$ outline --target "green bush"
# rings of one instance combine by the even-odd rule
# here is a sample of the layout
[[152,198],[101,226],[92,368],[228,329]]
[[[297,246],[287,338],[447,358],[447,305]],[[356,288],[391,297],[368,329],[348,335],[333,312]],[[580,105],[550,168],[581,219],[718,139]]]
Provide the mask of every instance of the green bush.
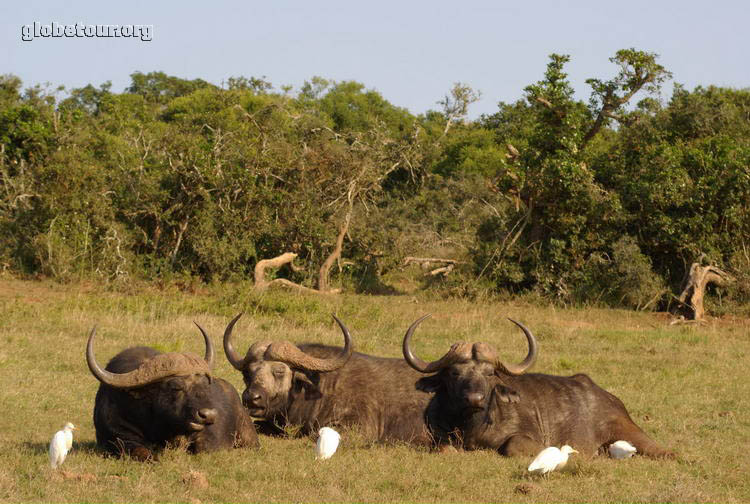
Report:
[[649,258],[642,254],[634,238],[624,235],[613,244],[611,256],[605,253],[593,253],[580,273],[580,279],[575,288],[574,296],[577,301],[585,303],[590,302],[606,304],[612,306],[624,306],[634,309],[656,309],[659,305],[658,301],[668,292],[663,279],[653,271]]
[[[331,285],[358,292],[385,294],[422,288],[438,296],[477,298],[488,296],[522,295],[560,303],[597,303],[641,309],[658,307],[668,286],[675,290],[689,263],[702,254],[737,277],[729,287],[711,290],[707,301],[726,311],[750,302],[749,256],[743,237],[750,236],[750,91],[710,87],[688,91],[677,85],[668,104],[660,104],[655,93],[668,74],[651,53],[626,48],[611,59],[619,71],[611,80],[588,79],[593,91],[588,103],[577,99],[565,70],[569,56],[552,54],[542,79],[524,89],[522,101],[500,103],[496,114],[466,121],[466,108],[477,95],[467,86],[457,85],[439,110],[416,116],[356,82],[334,82],[315,77],[296,94],[276,92],[265,79],[232,77],[227,90],[199,79],[185,80],[158,72],[134,73],[125,93],[112,93],[110,83],[74,89],[64,100],[38,86],[22,91],[20,78],[0,76],[0,269],[23,275],[47,276],[64,282],[89,277],[121,286],[144,279],[194,292],[206,283],[249,279],[257,261],[293,251],[304,270],[281,269],[275,273],[307,286],[316,287],[318,269],[334,248],[343,218],[351,217],[340,260],[331,272]],[[463,262],[446,277],[424,277],[423,272],[401,269],[405,256],[449,258]],[[652,94],[632,108],[626,102],[638,91]]]

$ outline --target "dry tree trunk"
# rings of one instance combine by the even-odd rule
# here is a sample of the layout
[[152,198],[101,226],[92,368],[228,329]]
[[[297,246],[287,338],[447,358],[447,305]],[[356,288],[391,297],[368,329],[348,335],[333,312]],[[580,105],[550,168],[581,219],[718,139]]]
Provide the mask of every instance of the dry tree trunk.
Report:
[[339,292],[340,288],[333,291],[329,288],[328,276],[331,268],[336,260],[340,258],[343,246],[343,241],[348,229],[352,213],[351,207],[340,228],[334,249],[321,266],[319,271],[318,288],[321,292]]
[[703,300],[705,289],[708,284],[713,283],[719,286],[725,286],[734,279],[728,274],[715,266],[704,266],[699,262],[694,262],[687,272],[682,284],[682,291],[678,299],[682,306],[685,317],[689,320],[699,321],[704,319],[705,313],[703,304]]

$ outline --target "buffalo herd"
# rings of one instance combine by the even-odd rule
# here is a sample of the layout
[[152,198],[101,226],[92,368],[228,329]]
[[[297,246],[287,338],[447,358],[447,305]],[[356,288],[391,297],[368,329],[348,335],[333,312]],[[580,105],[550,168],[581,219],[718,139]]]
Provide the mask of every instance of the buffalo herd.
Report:
[[259,447],[257,431],[269,435],[314,434],[323,426],[353,427],[372,441],[397,441],[438,450],[451,445],[468,450],[488,448],[506,456],[532,455],[547,446],[568,444],[589,455],[604,454],[612,443],[623,439],[633,444],[639,454],[651,457],[673,457],[673,452],[658,445],[630,417],[622,401],[593,382],[587,375],[559,376],[528,372],[538,356],[538,343],[530,330],[515,320],[527,340],[528,354],[520,364],[501,362],[495,349],[485,343],[456,342],[440,359],[427,363],[414,354],[411,339],[423,316],[409,327],[403,339],[403,359],[373,356],[353,351],[352,336],[344,323],[334,316],[344,338],[343,348],[317,344],[294,344],[288,341],[255,341],[243,356],[235,348],[237,336],[233,334],[240,313],[228,324],[223,337],[223,350],[230,364],[241,373],[246,388],[240,395],[230,383],[213,375],[215,352],[210,336],[196,323],[205,343],[204,357],[188,353],[161,353],[150,347],[139,346],[123,349],[102,368],[94,356],[95,327],[91,332],[86,349],[87,366],[99,383],[93,413],[97,445],[107,453],[152,461],[165,446],[183,446],[192,453],[243,447]]

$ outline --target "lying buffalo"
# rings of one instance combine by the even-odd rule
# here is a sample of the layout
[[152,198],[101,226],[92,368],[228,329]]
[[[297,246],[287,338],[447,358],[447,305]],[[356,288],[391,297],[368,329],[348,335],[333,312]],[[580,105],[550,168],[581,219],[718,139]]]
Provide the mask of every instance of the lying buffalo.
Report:
[[634,445],[639,453],[651,457],[673,456],[671,452],[659,446],[634,423],[620,400],[594,383],[586,374],[565,377],[526,372],[535,362],[538,351],[537,342],[532,333],[520,323],[510,320],[521,328],[527,338],[529,350],[525,360],[518,365],[503,364],[488,344],[458,342],[439,360],[427,364],[413,354],[410,343],[413,332],[425,316],[414,322],[407,331],[403,341],[403,352],[406,362],[417,371],[433,375],[420,380],[418,387],[436,394],[428,412],[429,422],[440,426],[435,432],[453,432],[466,449],[487,448],[497,450],[504,455],[531,455],[548,446],[570,445],[582,452],[592,454],[601,453],[614,441],[625,440]]
[[238,392],[226,381],[212,376],[211,371],[214,359],[214,349],[208,336],[199,325],[206,346],[205,359],[189,353],[161,353],[149,347],[132,347],[122,351],[109,361],[105,369],[101,369],[94,356],[93,346],[96,328],[90,333],[86,351],[86,358],[90,371],[101,383],[96,395],[94,411],[94,422],[98,446],[116,455],[128,454],[139,460],[153,459],[154,449],[170,444],[186,444],[193,453],[243,446],[258,447],[258,440],[253,423],[242,406]]
[[415,389],[421,375],[413,370],[401,358],[381,358],[354,352],[350,333],[343,323],[334,316],[344,336],[344,348],[313,344],[295,345],[289,342],[262,341],[254,343],[243,358],[233,349],[231,332],[241,313],[228,324],[224,337],[224,349],[229,362],[242,373],[246,388],[242,396],[244,405],[248,408],[250,415],[260,420],[259,427],[270,433],[280,433],[285,425],[301,426],[301,434],[309,434],[317,431],[319,427],[337,425],[356,426],[368,439],[398,441],[421,445],[432,445],[432,436],[425,423],[424,413],[432,395]]

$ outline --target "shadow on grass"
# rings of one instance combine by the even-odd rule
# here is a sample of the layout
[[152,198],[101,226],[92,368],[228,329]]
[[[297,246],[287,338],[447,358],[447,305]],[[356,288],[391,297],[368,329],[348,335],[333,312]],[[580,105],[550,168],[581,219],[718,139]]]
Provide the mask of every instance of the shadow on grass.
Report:
[[511,472],[510,479],[514,481],[529,482],[543,482],[561,478],[580,477],[598,477],[602,475],[602,469],[598,467],[592,462],[586,462],[574,461],[561,470],[555,470],[545,474],[538,472],[529,472],[525,467],[520,467]]
[[[106,455],[105,451],[99,449],[95,441],[86,441],[78,442],[74,441],[73,450],[93,454]],[[25,441],[21,446],[35,454],[47,454],[49,450],[49,443],[33,442]]]

